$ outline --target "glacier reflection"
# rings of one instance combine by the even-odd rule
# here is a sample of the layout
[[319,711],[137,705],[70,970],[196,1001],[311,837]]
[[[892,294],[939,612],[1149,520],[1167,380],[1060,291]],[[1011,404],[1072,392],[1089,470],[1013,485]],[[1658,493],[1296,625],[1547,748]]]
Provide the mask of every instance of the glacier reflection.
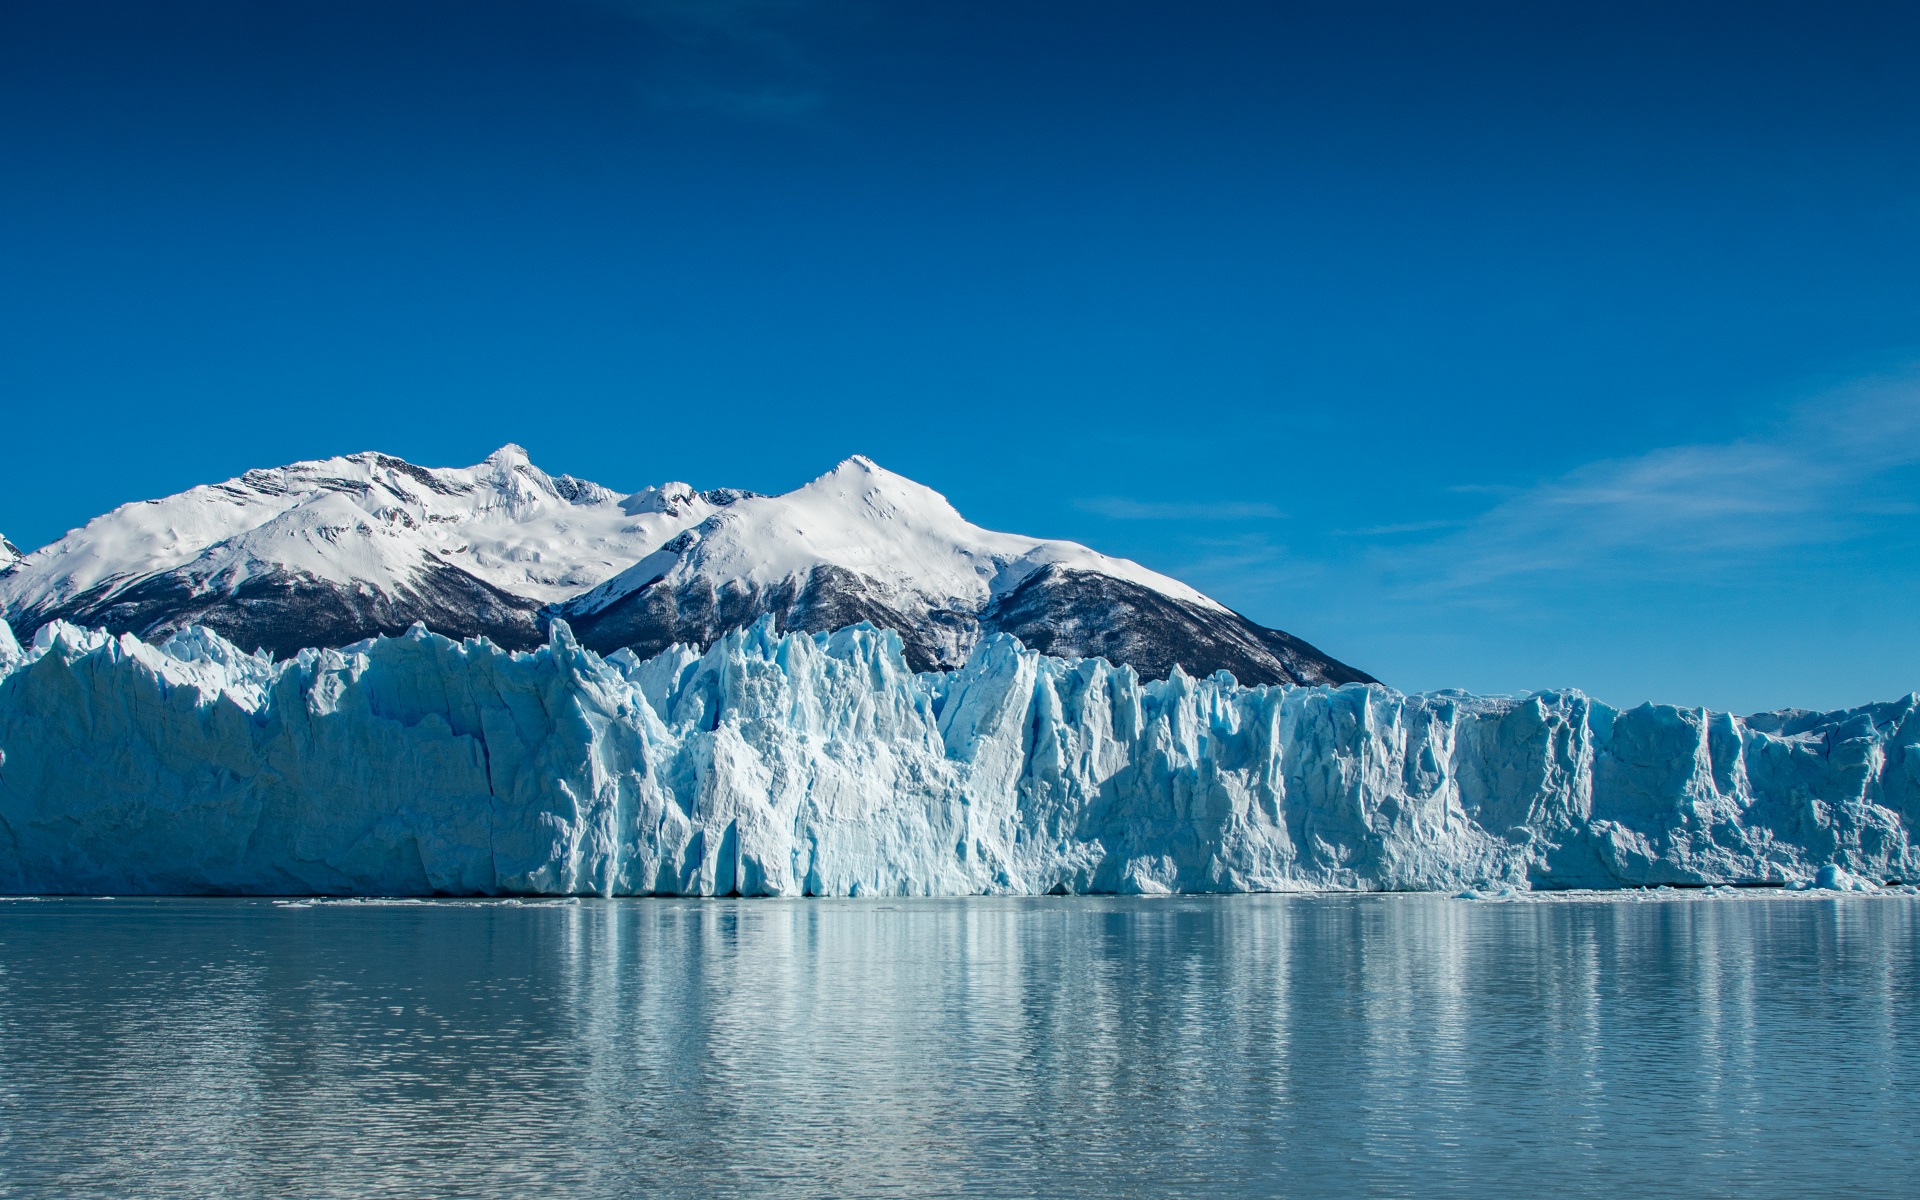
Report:
[[1467,904],[1428,896],[1254,897],[867,902],[279,903],[241,900],[43,901],[0,904],[0,1191],[324,1195],[1291,1195],[1694,1192],[1776,1195],[1817,1188],[1899,1193],[1920,1144],[1896,1086],[1915,1071],[1915,901],[1884,897]]

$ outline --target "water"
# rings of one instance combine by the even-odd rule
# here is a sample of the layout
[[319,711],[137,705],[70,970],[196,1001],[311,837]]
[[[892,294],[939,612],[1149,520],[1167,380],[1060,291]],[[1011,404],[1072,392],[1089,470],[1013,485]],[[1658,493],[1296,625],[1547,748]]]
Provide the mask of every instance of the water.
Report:
[[1905,1195],[1920,1193],[1920,1123],[1913,1119],[1920,900],[1866,896],[1473,903],[1421,896],[1249,897],[1132,900],[297,903],[245,900],[0,901],[0,1194],[148,1196],[1100,1196]]

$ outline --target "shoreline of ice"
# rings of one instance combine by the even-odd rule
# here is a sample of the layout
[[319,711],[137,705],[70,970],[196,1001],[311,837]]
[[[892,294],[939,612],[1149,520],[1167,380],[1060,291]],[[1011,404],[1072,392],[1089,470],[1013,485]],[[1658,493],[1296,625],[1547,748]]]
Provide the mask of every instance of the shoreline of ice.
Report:
[[677,646],[650,660],[592,654],[557,622],[545,647],[521,654],[415,631],[272,662],[196,627],[162,645],[52,624],[24,651],[0,632],[0,893],[306,895],[915,895],[1361,891],[1550,895],[1662,885],[1806,884],[1920,879],[1910,833],[1920,816],[1920,723],[1916,697],[1839,713],[1720,714],[1658,705],[1619,711],[1572,690],[1518,698],[1399,694],[1383,687],[1244,688],[1223,675],[1149,682],[1101,660],[1050,659],[997,636],[954,672],[911,672],[895,635],[858,626],[829,635],[777,635],[767,623],[720,638],[705,654]]

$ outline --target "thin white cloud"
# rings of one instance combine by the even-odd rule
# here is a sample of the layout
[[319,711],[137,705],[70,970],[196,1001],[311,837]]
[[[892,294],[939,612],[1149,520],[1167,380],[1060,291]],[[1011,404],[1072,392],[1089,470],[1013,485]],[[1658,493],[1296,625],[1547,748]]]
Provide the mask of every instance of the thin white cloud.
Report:
[[601,8],[617,12],[649,30],[656,39],[656,53],[641,82],[648,105],[658,111],[705,112],[747,121],[794,125],[809,124],[827,108],[826,70],[806,37],[828,15],[841,20],[857,15],[846,8],[799,0],[589,0]]
[[1259,502],[1183,502],[1143,501],[1119,497],[1095,497],[1075,501],[1075,506],[1082,510],[1117,520],[1176,520],[1199,521],[1271,520],[1284,519],[1287,514],[1272,504]]
[[1451,486],[1445,490],[1453,493],[1466,494],[1483,494],[1510,495],[1523,489],[1513,485],[1505,484],[1466,483]]
[[1807,405],[1775,432],[1721,443],[1667,447],[1634,457],[1593,462],[1561,477],[1513,493],[1455,534],[1426,543],[1399,567],[1431,588],[1464,589],[1523,576],[1600,570],[1638,574],[1699,571],[1752,560],[1778,548],[1856,537],[1907,499],[1885,495],[1884,475],[1920,461],[1920,379],[1875,380]]
[[1458,527],[1465,523],[1458,520],[1425,520],[1378,525],[1352,529],[1342,529],[1330,531],[1333,536],[1354,537],[1376,537],[1405,535]]

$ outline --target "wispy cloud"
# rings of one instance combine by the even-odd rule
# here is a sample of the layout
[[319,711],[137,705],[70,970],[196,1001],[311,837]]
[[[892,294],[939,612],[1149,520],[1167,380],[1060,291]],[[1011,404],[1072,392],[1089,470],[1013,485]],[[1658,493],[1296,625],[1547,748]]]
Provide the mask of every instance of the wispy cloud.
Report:
[[1483,494],[1510,495],[1523,489],[1511,484],[1491,484],[1467,483],[1450,486],[1447,491],[1459,494]]
[[827,71],[804,34],[827,11],[845,17],[849,7],[802,0],[590,0],[633,21],[651,33],[657,50],[643,84],[647,103],[656,110],[710,113],[746,121],[794,124],[809,122],[827,107]]
[[1205,574],[1215,574],[1253,570],[1266,571],[1274,569],[1298,570],[1298,564],[1294,563],[1284,545],[1276,544],[1263,532],[1249,532],[1233,536],[1194,539],[1191,546],[1199,555],[1183,565],[1182,571]]
[[1920,461],[1920,379],[1875,380],[1806,405],[1775,431],[1725,442],[1661,448],[1639,456],[1595,462],[1506,497],[1454,534],[1426,543],[1401,565],[1432,588],[1461,589],[1521,577],[1573,572],[1690,573],[1747,562],[1783,547],[1851,538],[1871,527],[1872,517],[1901,509],[1907,499],[1886,495],[1885,476]]
[[1455,520],[1424,520],[1419,521],[1378,525],[1352,529],[1339,529],[1330,531],[1334,536],[1367,538],[1406,535],[1458,527],[1466,522]]
[[1268,520],[1284,519],[1287,514],[1272,504],[1259,502],[1224,502],[1146,501],[1117,497],[1095,497],[1075,501],[1075,506],[1082,510],[1117,520],[1166,520],[1211,521]]

